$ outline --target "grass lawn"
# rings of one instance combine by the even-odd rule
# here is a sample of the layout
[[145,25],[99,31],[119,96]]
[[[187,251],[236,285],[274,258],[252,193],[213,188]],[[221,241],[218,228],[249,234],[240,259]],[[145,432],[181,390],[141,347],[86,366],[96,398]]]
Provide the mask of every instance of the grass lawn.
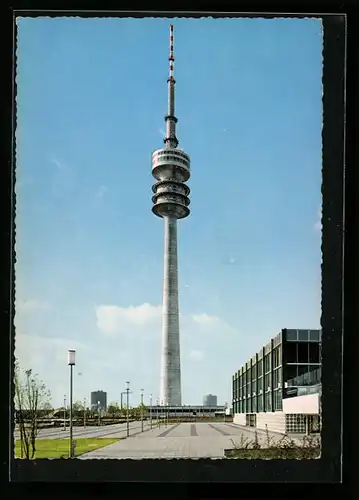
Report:
[[[36,452],[34,458],[38,459],[41,458],[69,458],[69,439],[40,439],[36,441]],[[76,440],[76,444],[75,455],[78,456],[83,454],[109,445],[118,441],[118,438],[80,438]],[[21,458],[21,441],[16,439],[15,448],[15,458]]]

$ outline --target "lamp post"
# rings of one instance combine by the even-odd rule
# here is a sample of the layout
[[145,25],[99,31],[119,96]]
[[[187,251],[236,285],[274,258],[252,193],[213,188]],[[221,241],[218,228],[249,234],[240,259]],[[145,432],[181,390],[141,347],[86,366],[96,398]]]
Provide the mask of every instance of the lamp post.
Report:
[[70,458],[73,458],[73,422],[72,417],[73,395],[73,368],[75,365],[75,359],[76,351],[71,349],[69,350],[68,351],[68,364],[70,368],[70,403],[69,414],[70,436]]
[[64,395],[64,431],[66,431],[66,395]]
[[100,426],[100,401],[98,401],[97,404],[98,420],[98,426]]
[[86,427],[86,398],[84,398],[84,427]]
[[130,382],[128,381],[126,382],[127,386],[126,389],[126,393],[127,411],[127,437],[129,437],[129,396],[130,388],[129,390]]
[[149,395],[150,401],[150,429],[152,429],[152,394]]
[[226,412],[228,403],[226,402],[225,401],[224,410],[224,422],[226,422]]
[[123,404],[123,395],[127,394],[126,393],[126,391],[122,391],[124,392],[121,392],[121,414],[122,416]]
[[144,389],[141,389],[141,431],[142,433],[144,429],[143,412],[143,397]]
[[160,426],[159,419],[159,399],[158,396],[156,402],[157,407],[156,411],[157,410],[156,414],[157,412],[157,423],[158,427]]

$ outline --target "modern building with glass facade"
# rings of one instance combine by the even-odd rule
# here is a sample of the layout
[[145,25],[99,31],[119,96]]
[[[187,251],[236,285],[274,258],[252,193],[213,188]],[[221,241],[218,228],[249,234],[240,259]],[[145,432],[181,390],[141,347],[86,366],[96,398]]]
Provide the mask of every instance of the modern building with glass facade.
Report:
[[203,397],[203,406],[214,407],[218,406],[217,405],[217,397],[216,395],[208,394]]
[[243,425],[248,425],[280,432],[306,432],[319,429],[320,400],[321,386],[321,330],[308,330],[284,329],[241,367],[232,377],[233,391],[233,404],[234,422]]
[[107,410],[107,393],[101,390],[97,390],[99,391],[95,391],[91,392],[91,408],[95,409],[99,409],[103,411]]

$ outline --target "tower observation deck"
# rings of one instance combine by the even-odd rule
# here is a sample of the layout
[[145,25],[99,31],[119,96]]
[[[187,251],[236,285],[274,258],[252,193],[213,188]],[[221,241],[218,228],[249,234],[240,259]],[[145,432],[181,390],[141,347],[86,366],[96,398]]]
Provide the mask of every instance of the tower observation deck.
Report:
[[190,202],[189,197],[190,189],[185,183],[190,179],[190,156],[178,147],[178,140],[176,136],[176,125],[178,120],[175,116],[175,81],[173,73],[174,66],[173,33],[173,25],[170,25],[170,43],[168,89],[168,110],[165,118],[166,126],[166,135],[164,139],[164,147],[153,152],[152,157],[152,175],[157,181],[152,187],[153,195],[152,200],[153,204],[152,210],[155,215],[164,219],[164,269],[163,292],[163,309],[160,388],[160,401],[162,405],[181,406],[181,379],[180,356],[179,313],[178,288],[177,228],[177,219],[186,218],[190,214],[189,206]]

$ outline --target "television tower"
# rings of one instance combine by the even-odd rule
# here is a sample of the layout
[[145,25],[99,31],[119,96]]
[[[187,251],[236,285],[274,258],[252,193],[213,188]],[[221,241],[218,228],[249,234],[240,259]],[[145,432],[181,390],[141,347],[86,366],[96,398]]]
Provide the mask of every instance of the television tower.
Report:
[[152,199],[153,203],[152,211],[156,216],[164,218],[164,269],[163,292],[163,311],[161,361],[160,394],[161,404],[171,406],[181,406],[181,378],[180,355],[178,281],[177,240],[177,220],[187,217],[190,212],[188,206],[190,202],[188,196],[191,190],[185,183],[190,177],[190,158],[185,152],[178,148],[178,140],[176,136],[175,97],[173,34],[173,25],[170,25],[169,76],[167,80],[168,86],[168,110],[165,118],[166,126],[166,135],[164,139],[164,148],[154,151],[152,155],[152,175],[157,181],[152,187],[153,195]]

